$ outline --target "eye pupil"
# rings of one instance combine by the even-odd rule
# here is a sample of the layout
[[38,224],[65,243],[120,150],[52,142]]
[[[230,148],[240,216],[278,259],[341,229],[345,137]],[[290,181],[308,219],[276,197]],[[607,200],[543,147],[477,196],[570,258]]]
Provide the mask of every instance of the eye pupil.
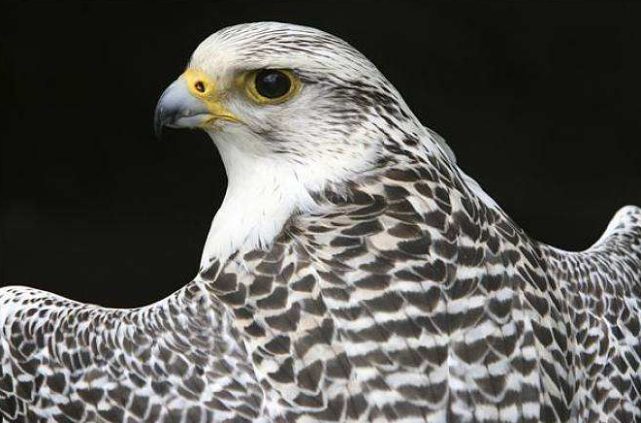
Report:
[[255,81],[255,87],[258,94],[269,99],[276,99],[288,94],[292,86],[292,82],[289,76],[284,72],[278,70],[268,69],[264,69],[257,73]]
[[203,82],[201,81],[197,81],[194,85],[195,88],[198,92],[203,93],[205,92],[205,86]]

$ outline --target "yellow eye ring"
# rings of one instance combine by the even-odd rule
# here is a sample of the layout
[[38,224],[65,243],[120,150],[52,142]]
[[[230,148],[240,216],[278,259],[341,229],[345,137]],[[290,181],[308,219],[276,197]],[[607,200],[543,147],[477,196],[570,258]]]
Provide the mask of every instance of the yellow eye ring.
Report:
[[245,89],[251,98],[259,104],[278,104],[288,100],[299,90],[301,84],[299,79],[294,72],[288,69],[260,69],[258,70],[250,71],[245,79]]

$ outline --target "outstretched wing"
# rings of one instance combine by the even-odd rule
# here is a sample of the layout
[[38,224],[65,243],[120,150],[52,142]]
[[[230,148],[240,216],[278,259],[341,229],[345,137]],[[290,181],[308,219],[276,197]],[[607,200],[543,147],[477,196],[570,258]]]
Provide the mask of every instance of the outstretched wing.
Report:
[[[57,404],[54,397],[63,393],[69,383],[75,366],[81,366],[80,356],[75,356],[76,364],[72,356],[74,351],[66,341],[66,336],[62,330],[55,331],[56,322],[60,321],[63,314],[79,305],[50,294],[24,287],[7,287],[0,290],[0,412],[7,421],[44,421],[64,412],[67,401]],[[51,395],[39,395],[42,390]],[[61,364],[66,359],[68,366]],[[69,340],[75,343],[75,338]]]
[[641,208],[629,206],[621,209],[614,217],[600,240],[591,248],[583,252],[567,252],[547,246],[543,248],[549,259],[550,271],[564,288],[564,300],[569,306],[569,316],[576,346],[573,359],[576,390],[573,406],[579,421],[637,422],[641,420]]
[[151,307],[132,310],[107,309],[73,302],[49,293],[22,287],[0,289],[0,412],[5,420],[11,422],[35,421],[68,422],[170,422],[253,421],[261,411],[262,393],[249,368],[244,350],[231,339],[220,314],[193,284],[166,300]]

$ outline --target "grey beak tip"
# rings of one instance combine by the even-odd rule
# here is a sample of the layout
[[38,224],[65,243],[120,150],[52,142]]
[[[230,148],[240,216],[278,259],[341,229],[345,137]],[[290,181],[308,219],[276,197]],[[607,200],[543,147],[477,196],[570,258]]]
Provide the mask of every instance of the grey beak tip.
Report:
[[157,139],[160,140],[162,136],[162,130],[164,125],[162,117],[162,109],[159,108],[160,110],[157,109],[154,118],[154,133]]
[[156,106],[154,113],[154,133],[157,139],[161,139],[163,127],[167,124],[167,108],[163,102],[166,96],[173,84],[165,90],[161,95]]
[[165,89],[159,99],[155,109],[154,120],[154,132],[157,138],[161,138],[164,126],[173,127],[191,127],[188,125],[177,125],[176,122],[182,117],[190,116],[198,113],[207,111],[206,107],[201,102],[190,95],[183,79],[178,79]]

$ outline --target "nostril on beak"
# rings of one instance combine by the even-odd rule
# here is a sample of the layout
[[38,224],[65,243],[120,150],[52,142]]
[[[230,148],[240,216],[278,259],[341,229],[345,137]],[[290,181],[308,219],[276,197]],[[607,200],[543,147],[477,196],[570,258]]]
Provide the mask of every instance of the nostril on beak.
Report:
[[200,81],[196,81],[194,85],[194,87],[199,93],[203,93],[206,91],[206,87],[204,82]]

